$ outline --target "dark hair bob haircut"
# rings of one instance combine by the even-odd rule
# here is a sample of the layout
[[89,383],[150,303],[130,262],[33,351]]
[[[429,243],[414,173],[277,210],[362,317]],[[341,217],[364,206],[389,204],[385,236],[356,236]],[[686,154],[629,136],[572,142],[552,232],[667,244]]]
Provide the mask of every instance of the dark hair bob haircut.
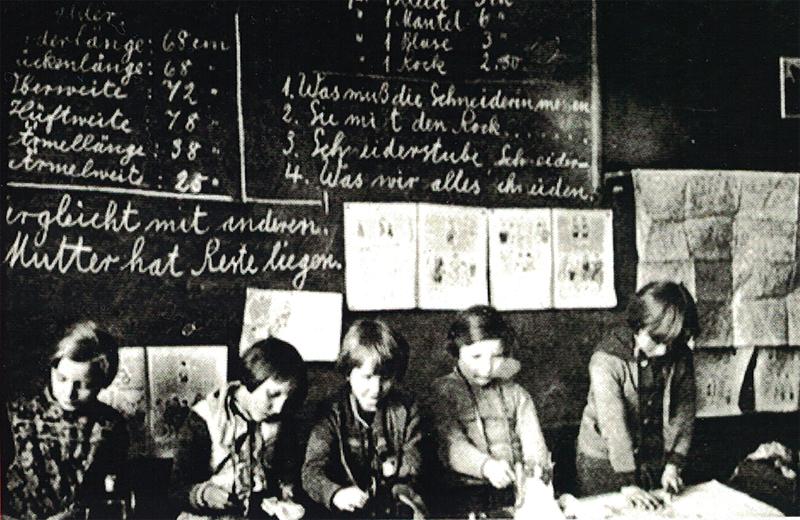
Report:
[[654,281],[647,284],[637,291],[627,307],[627,320],[629,325],[635,333],[646,330],[654,341],[667,345],[669,350],[672,346],[683,346],[692,338],[696,338],[700,331],[697,309],[694,299],[684,285],[669,281]]
[[361,366],[368,360],[374,360],[376,373],[399,381],[403,379],[408,366],[409,356],[409,345],[402,336],[381,320],[361,319],[356,321],[351,325],[343,338],[341,349],[336,362],[337,369],[346,376],[355,368]]
[[289,343],[274,337],[269,337],[256,342],[244,352],[236,365],[236,376],[248,391],[252,392],[267,380],[271,378],[281,382],[289,382],[292,386],[292,392],[287,406],[295,411],[305,399],[308,390],[306,366],[298,351]]
[[63,358],[78,362],[87,362],[91,364],[92,382],[99,388],[104,388],[110,385],[117,374],[119,363],[118,343],[115,337],[96,323],[88,320],[75,323],[67,327],[62,337],[55,347],[50,359],[50,368],[55,368]]
[[454,357],[458,357],[460,348],[482,340],[499,339],[503,345],[505,355],[512,355],[516,346],[516,335],[514,331],[506,322],[501,315],[494,307],[486,305],[476,305],[458,313],[447,334],[446,343],[447,352]]

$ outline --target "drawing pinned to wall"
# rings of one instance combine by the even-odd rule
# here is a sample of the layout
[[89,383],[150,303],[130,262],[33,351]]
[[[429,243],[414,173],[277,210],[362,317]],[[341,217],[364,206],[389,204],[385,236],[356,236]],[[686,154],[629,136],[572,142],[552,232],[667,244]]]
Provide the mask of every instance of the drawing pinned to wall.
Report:
[[780,75],[780,111],[782,119],[793,118],[800,118],[800,57],[780,57],[779,61]]
[[242,330],[239,351],[240,355],[256,341],[269,337],[276,337],[292,344],[306,361],[335,361],[338,354],[341,331],[342,305],[342,297],[341,293],[325,292],[272,290],[253,288],[247,288]]
[[551,210],[545,208],[527,209],[494,209],[489,212],[489,267],[491,286],[491,302],[498,310],[527,310],[552,308],[552,231]]
[[150,426],[153,443],[153,455],[160,457],[172,457],[176,448],[177,433],[193,405],[227,380],[227,346],[160,346],[147,348],[147,358],[150,398]]
[[345,282],[348,308],[354,310],[410,309],[416,307],[417,239],[417,205],[409,203],[344,203]]
[[711,349],[694,349],[694,357],[696,388],[696,417],[711,417],[741,414],[739,399],[742,386],[753,352],[753,348],[719,350]]
[[[798,289],[795,279],[800,266],[798,253],[800,189],[800,177],[797,173],[700,170],[636,170],[633,175],[636,196],[637,248],[639,258],[637,281],[638,288],[651,280],[670,279],[684,282],[697,299],[702,331],[696,343],[700,347],[750,347],[794,344],[792,338],[797,336],[795,322]],[[681,225],[685,233],[686,248],[679,230]]]
[[419,237],[418,241],[419,261],[419,307],[423,309],[462,309],[472,305],[488,303],[487,257],[487,246],[488,238],[485,209],[427,204],[421,204],[418,209]]
[[554,253],[554,307],[559,308],[608,308],[616,306],[617,301],[614,286],[614,269],[612,211],[608,210],[587,210],[553,209]]
[[763,348],[758,351],[754,374],[755,404],[756,411],[771,412],[792,412],[800,409],[800,348]]
[[99,400],[111,406],[123,414],[126,418],[131,441],[130,452],[131,456],[143,456],[149,453],[150,440],[146,425],[149,421],[148,416],[147,381],[145,351],[144,347],[124,347],[119,349],[119,367],[116,377],[109,387],[102,389],[98,396]]

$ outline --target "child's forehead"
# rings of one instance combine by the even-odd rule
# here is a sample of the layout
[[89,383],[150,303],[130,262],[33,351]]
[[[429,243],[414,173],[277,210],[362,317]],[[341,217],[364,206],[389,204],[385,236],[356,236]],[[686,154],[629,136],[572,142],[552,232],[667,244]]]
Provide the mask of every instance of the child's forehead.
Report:
[[369,351],[365,351],[359,356],[354,359],[354,369],[365,375],[378,375],[383,371],[385,363],[377,353]]
[[469,344],[464,345],[460,348],[460,352],[468,355],[489,354],[502,354],[505,350],[505,346],[503,340],[498,338],[494,338],[488,339],[479,340]]

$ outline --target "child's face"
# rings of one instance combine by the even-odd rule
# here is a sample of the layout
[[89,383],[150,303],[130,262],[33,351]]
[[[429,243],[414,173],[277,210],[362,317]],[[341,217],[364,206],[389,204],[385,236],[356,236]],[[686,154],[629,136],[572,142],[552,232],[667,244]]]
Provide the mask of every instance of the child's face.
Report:
[[654,340],[652,338],[647,330],[643,329],[638,332],[634,336],[636,348],[648,358],[657,357],[665,355],[667,351],[667,346],[662,343],[658,343]]
[[273,378],[269,378],[251,392],[250,391],[246,402],[247,412],[252,420],[259,422],[274,418],[280,414],[290,395],[292,390],[292,383],[288,381],[280,381]]
[[55,367],[51,369],[51,386],[53,395],[60,407],[67,411],[73,411],[87,404],[95,401],[100,390],[100,386],[92,379],[92,362],[77,362],[63,357]]
[[376,360],[368,358],[359,366],[352,369],[348,377],[352,393],[356,399],[361,409],[368,412],[375,412],[379,403],[388,393],[394,384],[394,378],[379,374],[376,369]]
[[492,372],[498,367],[505,357],[502,340],[498,339],[487,339],[475,342],[471,344],[462,346],[459,351],[458,365],[462,372],[475,383],[481,386],[488,384],[492,379]]

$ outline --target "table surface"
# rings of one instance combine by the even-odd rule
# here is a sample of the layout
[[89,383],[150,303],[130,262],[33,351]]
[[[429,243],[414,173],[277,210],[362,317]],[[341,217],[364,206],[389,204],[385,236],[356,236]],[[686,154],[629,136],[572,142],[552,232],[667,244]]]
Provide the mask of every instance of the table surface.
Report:
[[690,486],[679,495],[671,497],[661,490],[655,492],[664,500],[666,505],[658,511],[644,511],[633,508],[620,493],[614,493],[579,499],[566,512],[579,519],[618,518],[642,519],[685,518],[694,518],[703,519],[710,518],[753,517],[784,517],[781,511],[744,493],[733,489],[717,481],[713,480],[701,484]]

